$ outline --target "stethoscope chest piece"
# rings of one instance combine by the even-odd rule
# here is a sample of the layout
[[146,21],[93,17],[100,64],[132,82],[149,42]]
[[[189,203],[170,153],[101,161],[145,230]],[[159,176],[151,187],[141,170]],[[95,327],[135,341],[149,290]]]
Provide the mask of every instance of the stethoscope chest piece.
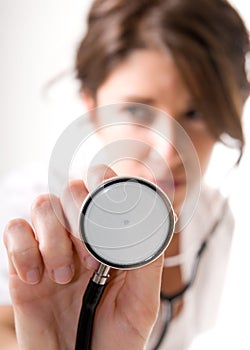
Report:
[[156,259],[166,248],[170,242],[174,231],[175,221],[175,215],[170,201],[165,193],[152,183],[141,178],[135,177],[115,177],[104,182],[88,195],[82,206],[79,221],[79,226],[81,237],[88,251],[101,263],[114,268],[123,269],[129,269],[142,266]]

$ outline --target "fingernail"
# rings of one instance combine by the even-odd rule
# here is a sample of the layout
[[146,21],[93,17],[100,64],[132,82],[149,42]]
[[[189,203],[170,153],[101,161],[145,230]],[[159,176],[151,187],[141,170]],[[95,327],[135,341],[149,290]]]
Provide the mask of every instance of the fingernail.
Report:
[[26,274],[26,281],[30,284],[37,284],[39,282],[40,278],[40,272],[38,268],[36,268],[29,270]]
[[58,268],[54,270],[53,271],[53,276],[56,283],[61,284],[65,284],[70,282],[73,276],[73,266],[65,266]]

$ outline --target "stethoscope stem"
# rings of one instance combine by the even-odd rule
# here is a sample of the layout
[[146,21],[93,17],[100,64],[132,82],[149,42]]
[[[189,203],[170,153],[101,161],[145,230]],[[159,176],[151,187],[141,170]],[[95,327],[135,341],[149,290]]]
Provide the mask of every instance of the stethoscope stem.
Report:
[[109,273],[110,267],[106,265],[101,263],[99,266],[99,267],[92,277],[92,281],[96,283],[97,284],[101,285],[105,285],[109,277]]
[[90,350],[91,348],[92,337],[94,320],[96,309],[100,301],[106,286],[107,281],[109,276],[108,272],[109,272],[110,267],[104,264],[101,264],[90,280],[88,284],[85,292],[83,298],[82,305],[79,318],[76,341],[75,350]]

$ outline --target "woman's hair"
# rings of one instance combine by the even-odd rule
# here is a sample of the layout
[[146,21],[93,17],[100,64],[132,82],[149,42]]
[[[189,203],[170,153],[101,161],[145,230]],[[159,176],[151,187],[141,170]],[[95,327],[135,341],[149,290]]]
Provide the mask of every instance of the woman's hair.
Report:
[[138,1],[130,0],[95,0],[88,16],[88,30],[79,47],[76,59],[76,67],[77,77],[80,81],[83,89],[87,89],[94,97],[98,88],[105,80],[114,68],[120,63],[135,49],[155,49],[170,52],[179,70],[184,81],[202,113],[210,131],[217,140],[222,139],[225,134],[238,141],[241,154],[244,146],[244,139],[241,120],[242,109],[250,91],[250,86],[247,76],[245,66],[246,55],[250,49],[249,38],[245,25],[239,15],[226,0],[142,0]]

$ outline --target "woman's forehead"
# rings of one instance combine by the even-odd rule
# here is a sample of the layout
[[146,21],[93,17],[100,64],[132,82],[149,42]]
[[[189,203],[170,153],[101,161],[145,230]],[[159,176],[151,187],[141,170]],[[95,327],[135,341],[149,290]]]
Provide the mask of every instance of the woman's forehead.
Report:
[[192,97],[184,82],[172,57],[169,53],[143,49],[145,50],[136,50],[131,54],[114,69],[99,88],[97,92],[97,96],[98,102],[108,103],[121,101],[122,102],[136,102],[143,103],[155,106],[166,104],[170,105],[177,104],[180,110],[185,109],[192,104]]

